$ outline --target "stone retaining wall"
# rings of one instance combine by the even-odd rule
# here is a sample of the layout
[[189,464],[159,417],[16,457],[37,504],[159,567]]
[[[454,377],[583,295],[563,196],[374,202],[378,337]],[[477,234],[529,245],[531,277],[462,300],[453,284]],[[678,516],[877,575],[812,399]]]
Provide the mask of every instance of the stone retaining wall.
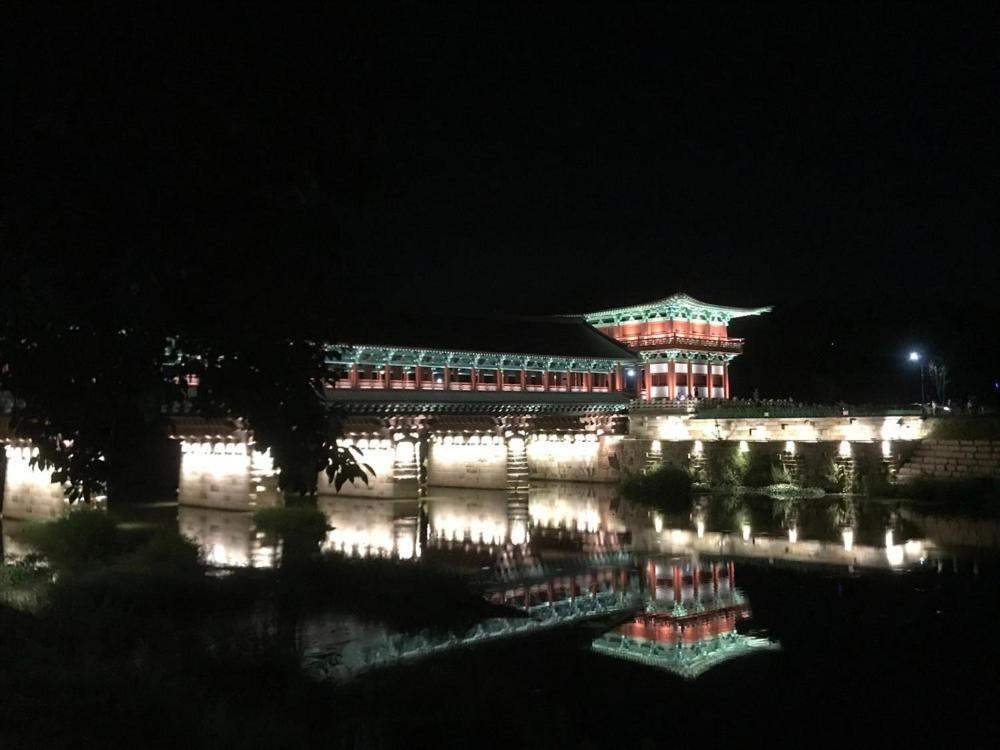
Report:
[[1000,478],[1000,441],[978,440],[949,440],[925,439],[917,446],[910,459],[899,471],[898,480],[905,481],[925,477],[945,479],[966,479],[982,477]]

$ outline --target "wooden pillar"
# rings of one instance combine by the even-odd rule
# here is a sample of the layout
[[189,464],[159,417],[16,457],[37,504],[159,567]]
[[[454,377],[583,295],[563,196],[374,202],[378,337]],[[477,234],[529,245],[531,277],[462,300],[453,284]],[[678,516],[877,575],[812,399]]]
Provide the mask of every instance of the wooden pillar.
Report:
[[384,379],[384,383],[383,388],[387,389],[391,388],[391,366],[387,364],[383,367]]
[[673,400],[677,399],[676,373],[675,360],[668,360],[668,397]]
[[723,396],[726,400],[730,398],[729,371],[729,363],[725,362],[723,365]]
[[547,369],[543,371],[543,390],[547,392],[549,389],[550,372]]
[[349,378],[349,382],[351,390],[355,390],[359,388],[358,365],[355,363],[351,365]]
[[521,388],[522,392],[526,390],[527,380],[526,371],[523,367],[520,370],[520,380]]
[[416,365],[414,369],[414,389],[420,390],[422,387],[421,378],[422,380],[422,369],[420,365]]
[[593,387],[592,378],[592,373],[588,371],[583,374],[584,384],[584,388],[587,393],[592,392]]
[[672,568],[672,576],[673,596],[676,603],[682,603],[682,572],[680,566],[674,565]]
[[450,366],[446,365],[443,370],[443,382],[444,390],[450,390]]
[[496,390],[499,392],[503,391],[504,387],[504,370],[498,368],[496,370],[496,374],[495,378],[496,382]]
[[656,589],[656,566],[654,560],[649,560],[647,564],[647,585],[650,597],[655,599]]
[[478,390],[477,373],[477,369],[474,367],[470,367],[470,390],[474,391]]
[[714,592],[718,595],[719,581],[719,566],[717,562],[711,562],[711,569],[713,585]]
[[652,382],[651,361],[644,363],[643,373],[646,395],[645,399],[647,402],[652,400]]

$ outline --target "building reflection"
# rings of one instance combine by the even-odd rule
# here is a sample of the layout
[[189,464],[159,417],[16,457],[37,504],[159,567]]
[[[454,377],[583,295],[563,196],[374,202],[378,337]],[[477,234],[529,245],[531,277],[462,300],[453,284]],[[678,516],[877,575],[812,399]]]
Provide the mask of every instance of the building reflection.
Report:
[[185,506],[178,506],[178,528],[183,535],[197,545],[205,561],[212,565],[228,567],[247,567],[268,568],[274,566],[278,552],[276,546],[267,544],[263,533],[255,530],[252,512]]
[[596,652],[664,669],[686,678],[695,678],[712,667],[748,653],[779,649],[778,644],[768,639],[737,633],[737,623],[751,618],[750,601],[735,585],[735,565],[732,560],[703,563],[695,553],[687,556],[668,558],[648,558],[643,571],[645,582],[643,605],[631,620],[612,629],[593,642],[592,647]]

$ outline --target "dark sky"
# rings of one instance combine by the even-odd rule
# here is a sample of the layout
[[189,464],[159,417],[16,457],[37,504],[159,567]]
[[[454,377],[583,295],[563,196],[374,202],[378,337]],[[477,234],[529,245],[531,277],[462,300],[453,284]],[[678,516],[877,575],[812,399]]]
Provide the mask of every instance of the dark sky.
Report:
[[54,315],[113,310],[124,316],[173,314],[188,319],[360,315],[367,308],[572,312],[663,297],[678,290],[721,303],[777,306],[774,314],[743,327],[753,346],[734,376],[742,389],[814,397],[890,398],[911,380],[898,355],[913,346],[949,357],[963,389],[987,394],[996,377],[997,272],[1000,56],[997,16],[987,5],[851,4],[729,5],[456,3],[452,6],[413,2],[380,6],[331,4],[309,15],[283,7],[260,13],[241,4],[154,15],[147,4],[99,4],[62,15],[24,3],[9,13],[3,225],[8,284],[16,284],[21,303]]

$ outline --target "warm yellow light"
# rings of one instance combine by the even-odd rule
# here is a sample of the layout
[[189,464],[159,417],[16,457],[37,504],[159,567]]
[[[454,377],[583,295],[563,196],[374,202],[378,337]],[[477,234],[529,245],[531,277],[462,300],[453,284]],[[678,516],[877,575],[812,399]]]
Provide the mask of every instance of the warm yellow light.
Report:
[[883,457],[888,458],[892,456],[891,444],[889,440],[883,440],[881,444],[881,449]]
[[903,545],[894,545],[886,547],[886,554],[887,560],[891,566],[901,565],[904,561],[904,550]]
[[852,455],[852,447],[849,441],[843,440],[839,443],[838,450],[838,455],[842,458],[850,458]]
[[795,455],[795,442],[791,440],[787,440],[785,444],[785,452],[791,455]]
[[751,534],[751,528],[750,524],[742,524],[742,537],[744,541],[749,541]]
[[704,537],[705,529],[705,523],[703,520],[699,519],[696,524],[697,535],[699,539]]
[[792,527],[788,529],[788,539],[790,544],[794,544],[797,543],[798,537],[798,532],[796,527]]
[[693,451],[694,455],[702,455],[704,451],[703,441],[699,440],[695,440],[693,447]]
[[740,440],[738,449],[740,453],[749,453],[749,446],[747,440]]
[[852,551],[854,543],[854,531],[850,528],[845,528],[842,532],[842,537],[844,549],[848,552]]

